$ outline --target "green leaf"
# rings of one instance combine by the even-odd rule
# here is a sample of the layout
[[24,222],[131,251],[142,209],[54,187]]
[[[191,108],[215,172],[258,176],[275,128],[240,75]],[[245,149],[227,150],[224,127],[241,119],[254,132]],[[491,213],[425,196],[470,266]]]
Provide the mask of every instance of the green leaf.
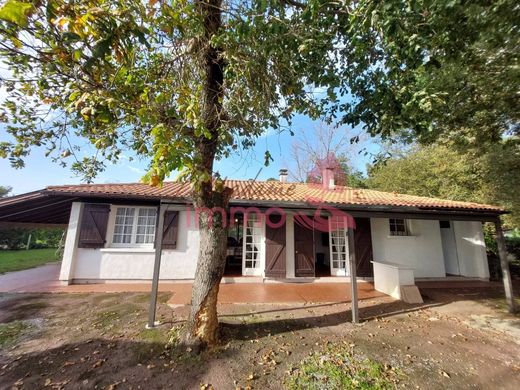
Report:
[[97,42],[92,51],[92,58],[96,59],[103,58],[110,50],[111,43],[111,39],[107,38],[108,39],[104,39]]
[[62,34],[64,41],[71,43],[74,42],[81,40],[81,37],[77,34],[73,32],[65,32]]
[[274,161],[274,160],[272,156],[269,151],[265,151],[264,156],[264,164],[265,166],[269,166],[270,164],[270,162]]
[[0,9],[0,19],[13,23],[21,27],[26,27],[28,23],[28,16],[30,12],[33,8],[33,5],[29,3],[25,3],[14,0],[8,0]]

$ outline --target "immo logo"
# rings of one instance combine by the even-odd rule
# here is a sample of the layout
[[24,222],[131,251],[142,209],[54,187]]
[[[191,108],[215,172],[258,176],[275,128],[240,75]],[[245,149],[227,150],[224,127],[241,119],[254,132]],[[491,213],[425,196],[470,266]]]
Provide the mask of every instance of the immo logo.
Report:
[[308,199],[307,202],[311,208],[315,208],[314,215],[310,216],[302,212],[297,213],[294,217],[294,222],[308,229],[313,229],[322,232],[330,232],[331,230],[348,229],[355,229],[355,219],[349,214],[332,206],[328,205],[317,199]]
[[[316,162],[315,168],[308,173],[308,180],[306,184],[315,196],[306,198],[304,202],[307,205],[298,210],[291,210],[295,223],[307,229],[323,232],[352,229],[356,228],[354,218],[349,214],[331,205],[330,199],[334,199],[337,192],[336,183],[342,187],[346,185],[346,179],[340,162],[332,152],[323,159]],[[224,225],[229,228],[235,226],[236,222],[243,220],[244,226],[247,226],[247,222],[250,218],[260,222],[265,221],[266,226],[274,229],[281,228],[285,224],[287,217],[287,211],[279,207],[270,207],[264,210],[254,206],[248,207],[237,207],[233,206],[227,211],[218,207],[210,209],[206,208],[195,208],[195,226],[199,227],[200,216],[204,214],[209,215],[208,222],[213,224],[213,216],[219,213]],[[281,185],[277,182],[265,182],[263,189],[277,198],[282,199],[293,199],[297,189],[297,183],[285,183]],[[254,197],[258,190],[252,185],[243,190],[242,196],[245,198]],[[192,223],[191,210],[187,204],[186,215],[188,225]]]
[[[186,222],[188,226],[194,221],[196,229],[199,227],[199,219],[201,215],[205,214],[209,216],[209,223],[212,223],[214,214],[220,214],[224,226],[230,228],[234,227],[239,216],[243,216],[243,222],[245,227],[249,219],[261,222],[265,221],[266,226],[274,229],[281,228],[285,223],[288,215],[286,211],[278,207],[270,207],[266,209],[261,209],[254,206],[247,207],[235,206],[230,207],[228,212],[224,209],[219,207],[211,208],[194,208],[194,219],[191,218],[192,210],[187,204],[186,211]],[[305,228],[322,232],[326,232],[335,231],[341,229],[355,229],[355,220],[351,215],[330,205],[326,204],[320,200],[315,198],[310,198],[306,200],[308,208],[290,212],[294,217],[294,222],[299,225]],[[313,214],[309,215],[309,209],[314,210]]]

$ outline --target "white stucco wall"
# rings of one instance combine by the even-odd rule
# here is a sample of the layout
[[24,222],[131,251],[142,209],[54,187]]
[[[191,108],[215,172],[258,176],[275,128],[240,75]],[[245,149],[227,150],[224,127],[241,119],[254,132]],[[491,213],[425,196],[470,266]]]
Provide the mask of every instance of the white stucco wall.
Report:
[[[148,280],[152,278],[154,259],[154,248],[108,248],[96,249],[76,248],[72,278],[77,281],[98,279],[105,280]],[[177,245],[177,250],[163,250],[160,274],[160,279],[165,280],[190,279],[194,278],[199,245],[199,234],[194,222],[194,212],[180,211]],[[107,235],[111,234],[110,225]],[[110,243],[110,237],[107,237],[107,242]]]
[[[98,280],[151,280],[153,271],[154,255],[154,248],[111,248],[93,249],[77,248],[78,228],[82,207],[80,203],[74,203],[70,218],[60,277],[63,282]],[[388,219],[378,218],[371,218],[371,229],[374,261],[395,263],[413,268],[415,277],[445,277],[445,266],[439,221],[435,220],[409,220],[412,236],[390,236]],[[194,279],[199,245],[199,233],[194,220],[195,212],[180,210],[177,249],[163,251],[160,276],[162,280]],[[481,222],[454,221],[453,226],[461,276],[489,278],[487,259]],[[286,277],[294,278],[294,220],[292,215],[288,215],[286,229],[286,252],[287,259]],[[111,241],[113,216],[110,217],[107,232],[107,247]],[[263,273],[264,263],[260,269]]]
[[390,236],[389,225],[388,219],[382,218],[371,218],[371,229],[374,261],[399,264],[413,268],[415,277],[445,277],[445,271],[441,237],[439,225],[439,222],[435,220],[409,220],[410,229],[412,236]]
[[79,235],[79,222],[81,218],[83,210],[83,203],[79,202],[73,202],[71,206],[71,210],[69,218],[69,223],[67,229],[66,237],[63,254],[59,278],[59,280],[67,284],[71,281],[73,277],[75,261],[78,249],[77,247]]
[[391,263],[380,263],[374,260],[373,264],[374,268],[374,286],[376,290],[389,295],[397,299],[401,299],[401,286],[410,286],[415,284],[414,277],[414,272],[412,268],[400,265],[395,265]]
[[460,271],[461,276],[476,277],[485,279],[489,279],[489,270],[482,226],[482,222],[466,221],[454,221],[453,225]]

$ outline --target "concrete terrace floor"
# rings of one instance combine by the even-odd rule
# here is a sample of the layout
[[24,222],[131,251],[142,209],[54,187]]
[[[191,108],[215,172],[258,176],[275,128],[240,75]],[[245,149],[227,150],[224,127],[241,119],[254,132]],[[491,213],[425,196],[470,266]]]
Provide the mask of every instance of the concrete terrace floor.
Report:
[[[243,283],[221,284],[219,295],[219,303],[329,303],[351,302],[350,283],[283,283]],[[8,273],[0,276],[0,293],[78,293],[149,292],[151,288],[151,282],[85,284],[63,285],[59,282],[59,264],[47,264],[47,265],[22,271]],[[185,305],[190,303],[192,284],[188,282],[184,283],[160,282],[159,287],[160,292],[172,292],[173,294],[168,303],[174,305]],[[359,282],[358,287],[359,299],[366,299],[384,296],[384,294],[374,290],[373,283]]]
[[[276,282],[272,283],[237,283],[221,284],[219,294],[219,303],[223,304],[272,303],[347,303],[351,301],[351,287],[349,283],[291,283]],[[35,268],[0,275],[0,293],[107,293],[130,292],[151,292],[151,282],[132,282],[64,285],[58,280],[60,263],[53,263]],[[159,291],[173,293],[168,303],[174,306],[189,305],[191,298],[192,282],[159,282]],[[464,281],[424,281],[416,283],[421,290],[431,288],[439,289],[460,288],[500,288],[501,284],[494,282]],[[360,300],[369,299],[385,296],[385,294],[376,291],[372,283],[364,282],[358,282],[358,295]]]

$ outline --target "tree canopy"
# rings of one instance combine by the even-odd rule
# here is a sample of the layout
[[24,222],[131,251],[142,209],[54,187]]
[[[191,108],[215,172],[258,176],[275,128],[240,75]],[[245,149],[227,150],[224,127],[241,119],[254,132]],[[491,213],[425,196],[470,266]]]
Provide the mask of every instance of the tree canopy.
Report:
[[518,102],[520,27],[520,8],[515,0],[459,0],[441,1],[423,0],[411,1],[397,0],[379,1],[363,0],[354,3],[348,24],[342,25],[346,38],[341,53],[342,86],[354,96],[354,100],[339,105],[343,121],[352,125],[362,124],[369,133],[391,138],[397,133],[403,133],[420,142],[431,142],[441,137],[464,147],[499,142],[505,133],[519,134],[520,106]]
[[12,190],[12,188],[7,186],[0,186],[0,198],[4,197],[9,195],[9,194]]
[[[91,180],[104,166],[105,161],[117,161],[124,149],[151,160],[149,182],[156,185],[173,170],[183,170],[195,180],[207,180],[210,172],[198,169],[200,157],[193,153],[197,139],[213,140],[217,159],[227,156],[232,150],[253,145],[256,137],[269,127],[279,129],[297,112],[314,117],[319,113],[308,77],[313,73],[318,77],[328,65],[326,53],[334,47],[328,31],[330,22],[318,22],[325,4],[315,9],[297,7],[290,13],[283,2],[214,2],[223,16],[221,25],[208,32],[211,23],[199,9],[205,2],[184,0],[143,2],[138,0],[89,0],[78,2],[51,0],[36,3],[8,0],[0,11],[0,55],[12,74],[11,78],[2,80],[10,95],[3,104],[1,116],[14,139],[0,143],[0,155],[10,157],[13,165],[22,167],[23,159],[34,145],[47,147],[49,155],[60,161],[72,159],[72,168]],[[212,97],[204,96],[206,68],[218,65],[223,71],[214,82],[223,90],[212,109],[219,131],[208,128],[206,109]],[[83,156],[77,142],[78,137],[86,139],[99,151],[95,156]],[[212,51],[218,63],[208,64],[201,56],[207,50]],[[321,43],[309,52],[302,49],[308,40]],[[316,78],[314,86],[328,85],[329,81]]]
[[386,163],[371,167],[367,182],[370,188],[416,195],[464,201],[468,201],[501,205],[512,212],[511,216],[506,216],[507,223],[512,227],[520,227],[520,171],[520,150],[518,140],[510,139],[489,147],[485,153],[462,152],[458,149],[444,145],[435,144],[423,147],[415,146],[411,152],[399,157],[388,159]]
[[[337,119],[352,126],[362,125],[370,134],[391,137],[397,133],[406,133],[425,142],[443,135],[466,145],[499,140],[505,132],[518,132],[517,84],[520,79],[518,57],[520,11],[514,0],[486,1],[453,0],[444,2],[391,0],[383,2],[368,0],[340,3],[319,0],[222,2],[223,24],[204,40],[204,19],[198,7],[205,2],[182,0],[141,2],[136,0],[88,0],[77,2],[62,0],[27,1],[7,0],[0,11],[0,54],[13,76],[1,81],[10,94],[0,113],[14,139],[4,141],[0,146],[0,154],[19,167],[33,145],[45,146],[58,161],[72,161],[73,168],[89,179],[102,169],[106,160],[117,161],[123,150],[129,149],[151,161],[149,181],[157,184],[173,169],[197,175],[193,139],[210,135],[201,118],[203,77],[197,56],[205,44],[217,51],[225,70],[221,80],[226,89],[219,103],[218,159],[238,148],[251,146],[255,138],[269,127],[278,129],[288,123],[294,113]],[[85,156],[78,150],[77,137],[87,139],[99,152],[93,156]],[[325,88],[326,94],[313,94],[313,88]]]

